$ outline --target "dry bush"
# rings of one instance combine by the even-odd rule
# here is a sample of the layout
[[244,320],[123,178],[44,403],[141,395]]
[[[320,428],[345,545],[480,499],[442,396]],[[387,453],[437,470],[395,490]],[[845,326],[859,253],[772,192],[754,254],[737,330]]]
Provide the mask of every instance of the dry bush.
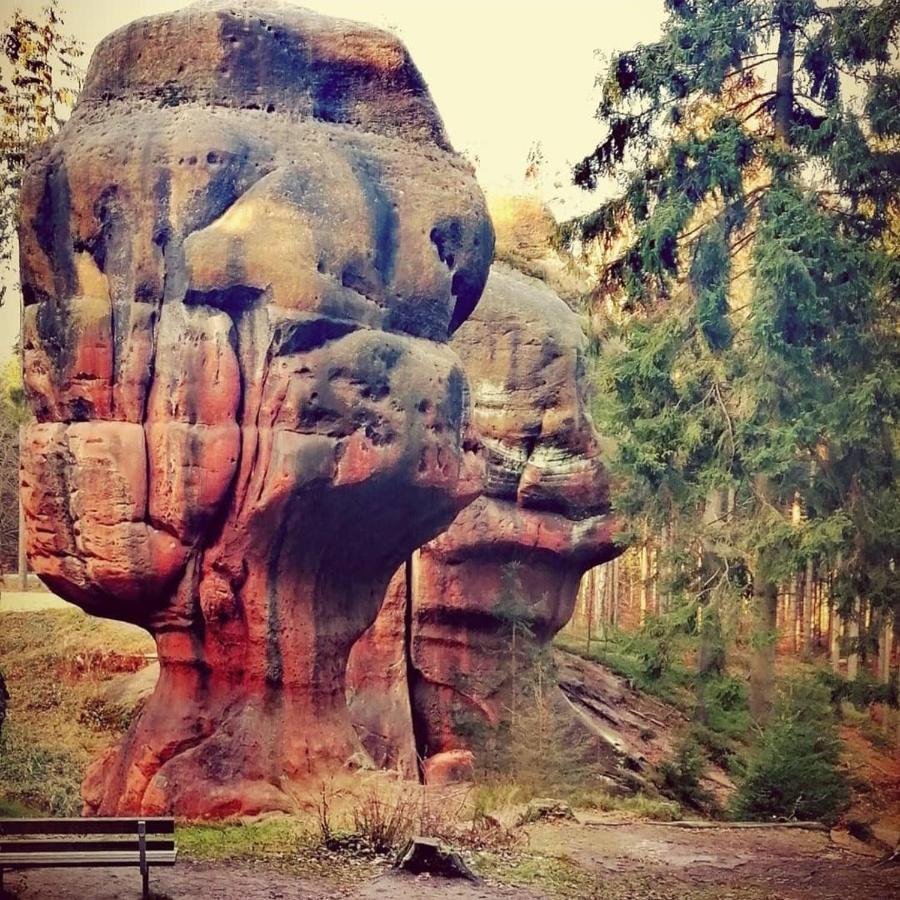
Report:
[[397,783],[377,778],[362,793],[351,787],[340,788],[334,781],[323,782],[312,805],[315,816],[318,843],[326,849],[335,852],[350,852],[356,855],[383,856],[397,852],[410,838],[419,836],[436,838],[448,844],[476,850],[509,848],[518,844],[522,837],[492,817],[477,813],[472,817],[471,787],[432,788],[407,782]]
[[397,848],[413,836],[416,820],[415,798],[409,793],[405,791],[394,797],[387,797],[373,789],[363,796],[353,810],[353,821],[354,833],[365,839],[374,853],[387,853]]

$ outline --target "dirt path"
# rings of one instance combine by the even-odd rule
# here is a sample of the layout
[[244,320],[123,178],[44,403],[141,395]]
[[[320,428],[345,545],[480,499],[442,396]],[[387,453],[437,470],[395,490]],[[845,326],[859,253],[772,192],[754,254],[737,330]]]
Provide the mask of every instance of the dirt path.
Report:
[[539,825],[529,829],[531,848],[548,853],[564,851],[596,880],[595,895],[599,900],[672,900],[734,898],[756,900],[882,900],[900,896],[900,868],[876,868],[877,856],[852,851],[837,845],[827,833],[780,828],[742,829],[723,827],[712,829],[687,829],[651,823],[632,823],[615,826],[601,823]]
[[[517,898],[541,900],[545,895],[521,889],[385,873],[360,886],[349,888],[337,888],[294,875],[257,867],[186,862],[171,869],[152,871],[151,886],[157,900],[284,900],[351,900],[434,900],[452,898],[460,900],[513,900]],[[140,877],[135,869],[88,869],[83,870],[39,870],[7,874],[6,885],[11,897],[28,900],[140,900]]]
[[[836,844],[825,833],[783,829],[758,830],[722,828],[696,830],[646,823],[612,826],[603,820],[576,824],[540,824],[529,828],[529,852],[537,854],[536,869],[541,870],[540,855],[562,858],[579,874],[579,891],[565,890],[565,895],[604,900],[850,900],[883,900],[900,896],[900,868],[877,868],[875,857],[853,852]],[[308,898],[312,900],[435,900],[442,897],[463,900],[539,900],[553,895],[544,889],[488,883],[474,884],[383,873],[352,887],[337,887],[315,879],[275,870],[261,864],[218,864],[183,861],[173,869],[154,871],[151,883],[160,898],[184,900],[274,900],[278,898]],[[131,900],[140,897],[140,880],[137,871],[112,869],[48,870],[7,874],[7,887],[19,900]]]

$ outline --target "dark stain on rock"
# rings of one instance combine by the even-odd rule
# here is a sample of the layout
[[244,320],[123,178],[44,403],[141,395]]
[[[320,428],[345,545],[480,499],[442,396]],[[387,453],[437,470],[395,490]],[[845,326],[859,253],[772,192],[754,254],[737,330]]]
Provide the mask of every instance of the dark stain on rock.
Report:
[[281,322],[275,329],[272,345],[272,353],[276,356],[306,352],[323,346],[331,341],[338,339],[358,329],[359,325],[353,321],[335,319],[328,317],[318,317],[316,318]]
[[374,250],[373,263],[375,268],[380,275],[383,286],[388,287],[393,279],[397,247],[398,213],[390,196],[384,186],[384,175],[381,165],[372,157],[365,157],[358,153],[350,153],[350,163],[358,183],[367,201],[372,239]]
[[470,243],[466,248],[462,259],[456,258],[457,268],[451,281],[451,291],[456,301],[449,325],[450,336],[462,325],[475,309],[485,286],[494,249],[494,234],[492,225],[487,217],[482,217],[478,222]]
[[186,294],[184,299],[185,305],[207,305],[224,311],[233,317],[255,306],[263,292],[258,288],[241,284],[236,284],[219,290],[203,291],[190,290]]
[[70,191],[68,177],[64,161],[60,160],[55,166],[49,166],[45,172],[43,191],[32,223],[32,227],[39,245],[49,259],[53,260],[54,288],[57,300],[67,299],[74,295],[77,286],[70,221]]

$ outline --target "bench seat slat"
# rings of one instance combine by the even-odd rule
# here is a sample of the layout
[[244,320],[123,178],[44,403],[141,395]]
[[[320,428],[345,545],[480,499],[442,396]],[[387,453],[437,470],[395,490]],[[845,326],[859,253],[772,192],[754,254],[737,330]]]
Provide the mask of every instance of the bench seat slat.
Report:
[[[32,853],[47,852],[60,853],[138,851],[139,844],[137,836],[128,839],[110,838],[78,839],[71,837],[43,838],[39,839],[0,839],[0,859],[8,853]],[[172,851],[175,847],[174,838],[148,837],[146,841],[147,851]]]
[[[0,837],[21,834],[29,835],[98,834],[120,835],[137,834],[140,817],[124,819],[123,818],[86,817],[82,818],[38,819],[0,819]],[[144,819],[147,834],[174,834],[175,829],[174,817],[149,817]]]
[[[95,866],[126,866],[133,867],[139,865],[139,853],[135,851],[121,852],[91,853],[28,853],[20,854],[12,853],[0,855],[0,866],[14,868],[27,868]],[[147,851],[147,862],[152,865],[174,865],[176,861],[177,851]]]

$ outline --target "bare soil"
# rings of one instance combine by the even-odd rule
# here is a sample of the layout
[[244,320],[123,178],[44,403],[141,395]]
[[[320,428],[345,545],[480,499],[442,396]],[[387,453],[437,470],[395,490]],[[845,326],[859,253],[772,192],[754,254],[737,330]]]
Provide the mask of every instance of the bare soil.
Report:
[[[303,898],[307,900],[347,900],[352,897],[367,900],[431,900],[435,898],[458,898],[462,900],[507,900],[511,898],[542,898],[547,895],[519,888],[413,876],[387,872],[355,887],[334,887],[298,875],[243,865],[195,863],[187,862],[170,869],[151,870],[151,888],[157,900],[267,900]],[[135,869],[91,869],[87,870],[35,870],[7,875],[8,897],[29,900],[137,900],[141,897],[140,875]]]
[[570,858],[596,879],[595,897],[626,900],[641,897],[650,900],[679,900],[683,898],[738,898],[776,900],[883,900],[900,896],[900,867],[878,867],[878,854],[846,837],[838,845],[828,833],[781,828],[743,829],[726,827],[687,829],[659,823],[632,823],[617,825],[589,821],[575,825],[563,823],[529,828],[530,847],[541,852],[564,846]]
[[[175,868],[152,872],[152,886],[160,899],[268,900],[303,897],[312,900],[430,900],[437,897],[465,900],[531,900],[561,896],[613,900],[879,900],[900,896],[900,867],[881,867],[872,851],[845,838],[838,843],[827,833],[778,828],[742,829],[727,827],[688,829],[662,824],[634,822],[614,824],[599,819],[570,823],[546,823],[528,827],[529,845],[524,854],[535,864],[529,867],[534,884],[507,884],[504,877],[475,883],[404,875],[387,870],[346,886],[257,864],[180,862]],[[137,871],[117,869],[37,870],[6,875],[10,896],[25,900],[70,900],[75,897],[96,900],[129,900],[140,897],[140,880]],[[564,861],[575,875],[577,884],[542,883],[540,861]],[[517,881],[516,866],[511,864],[509,877]]]

